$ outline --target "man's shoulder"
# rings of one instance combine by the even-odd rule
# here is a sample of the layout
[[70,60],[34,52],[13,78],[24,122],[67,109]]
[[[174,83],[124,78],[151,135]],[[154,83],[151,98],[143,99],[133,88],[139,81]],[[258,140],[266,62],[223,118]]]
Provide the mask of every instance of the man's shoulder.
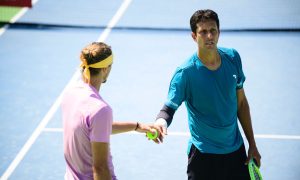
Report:
[[85,108],[87,108],[86,110],[90,116],[91,115],[93,117],[108,117],[112,116],[112,107],[111,109],[110,105],[103,101],[95,100],[94,101],[90,101],[89,105]]
[[85,89],[82,93],[78,103],[82,108],[84,111],[88,112],[88,114],[108,113],[111,113],[112,111],[112,110],[109,104],[103,99],[99,93],[97,93],[90,89]]
[[237,57],[238,55],[239,57],[239,55],[236,49],[232,48],[218,47],[218,51],[220,52],[221,56],[224,56],[228,58],[233,59]]
[[91,99],[91,103],[95,108],[95,110],[100,111],[111,111],[111,108],[109,104],[101,98],[95,97],[95,99],[94,97],[92,101]]
[[177,69],[182,71],[193,68],[195,64],[195,56],[197,56],[197,54],[195,53],[193,54],[189,57],[179,66],[178,67]]

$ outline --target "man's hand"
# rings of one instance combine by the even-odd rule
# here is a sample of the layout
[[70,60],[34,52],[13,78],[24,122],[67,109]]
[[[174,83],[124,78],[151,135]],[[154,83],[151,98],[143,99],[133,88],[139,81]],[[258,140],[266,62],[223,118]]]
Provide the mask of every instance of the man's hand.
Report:
[[155,142],[158,143],[160,143],[158,142],[162,143],[164,138],[167,134],[167,123],[165,119],[161,118],[159,118],[159,120],[158,118],[154,124],[156,126],[160,128],[159,135]]
[[164,132],[163,127],[159,125],[153,124],[138,123],[136,130],[138,132],[142,133],[146,133],[148,132],[153,134],[157,133],[155,132],[156,130],[158,134],[158,138],[152,140],[157,143],[158,143],[158,144],[163,142]]
[[254,145],[251,146],[250,144],[248,151],[248,156],[246,162],[247,165],[252,157],[256,162],[258,167],[260,167],[261,163],[261,156],[256,146]]

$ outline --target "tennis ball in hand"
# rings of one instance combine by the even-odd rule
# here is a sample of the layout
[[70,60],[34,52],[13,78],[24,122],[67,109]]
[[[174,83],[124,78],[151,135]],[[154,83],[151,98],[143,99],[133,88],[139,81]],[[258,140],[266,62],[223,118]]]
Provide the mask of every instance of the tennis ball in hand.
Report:
[[154,133],[148,132],[146,134],[149,139],[153,140],[157,138],[158,136],[158,132],[155,128],[155,132]]

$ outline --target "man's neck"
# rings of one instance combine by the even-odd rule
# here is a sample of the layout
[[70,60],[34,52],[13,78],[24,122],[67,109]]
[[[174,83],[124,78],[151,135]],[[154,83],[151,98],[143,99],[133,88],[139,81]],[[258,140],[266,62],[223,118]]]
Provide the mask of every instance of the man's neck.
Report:
[[91,77],[90,82],[87,82],[87,80],[84,80],[85,83],[87,83],[92,86],[99,92],[101,85],[102,84],[101,81],[97,80],[95,80],[95,79]]
[[93,82],[89,83],[99,92],[101,85],[101,83],[91,83]]
[[212,70],[216,69],[220,66],[221,62],[221,59],[219,54],[217,50],[217,49],[214,51],[202,51],[198,50],[198,56],[201,61],[208,69],[212,69]]

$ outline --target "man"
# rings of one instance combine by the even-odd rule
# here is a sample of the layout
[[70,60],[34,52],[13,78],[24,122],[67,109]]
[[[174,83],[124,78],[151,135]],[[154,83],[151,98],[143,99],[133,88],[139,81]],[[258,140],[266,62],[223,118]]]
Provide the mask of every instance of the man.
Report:
[[[166,134],[166,128],[171,124],[174,113],[184,101],[188,111],[188,122],[191,135],[188,147],[188,165],[187,169],[188,179],[192,180],[207,179],[213,179],[244,180],[249,179],[249,175],[246,164],[249,162],[250,158],[254,158],[260,166],[261,157],[257,148],[253,133],[249,107],[245,93],[243,89],[243,84],[245,80],[240,57],[237,51],[233,49],[223,48],[217,47],[220,31],[218,15],[213,10],[199,10],[194,13],[190,19],[191,35],[198,47],[197,52],[193,54],[190,58],[177,69],[171,81],[168,94],[168,99],[159,113],[155,124],[160,125],[165,128],[163,134]],[[248,158],[245,149],[243,139],[239,130],[237,119],[238,119],[243,129],[249,144]]]
[[113,59],[111,47],[101,42],[94,42],[83,49],[80,56],[83,76],[83,81],[68,89],[64,95],[62,102],[63,125],[64,131],[64,155],[67,167],[66,170],[65,179],[71,180],[76,179],[84,180],[88,179],[103,180],[117,179],[114,173],[109,143],[110,141],[110,134],[114,134],[131,131],[146,132],[154,132],[154,128],[160,132],[162,131],[159,127],[136,122],[113,122],[112,109],[102,98],[99,93],[102,83],[106,82],[112,67]]

